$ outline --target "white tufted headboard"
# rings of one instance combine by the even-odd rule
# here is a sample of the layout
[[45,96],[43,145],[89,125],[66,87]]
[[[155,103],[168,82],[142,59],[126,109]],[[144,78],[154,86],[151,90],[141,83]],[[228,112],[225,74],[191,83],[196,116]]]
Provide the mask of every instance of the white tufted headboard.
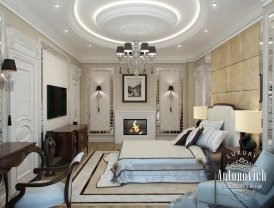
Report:
[[224,124],[222,129],[231,131],[230,132],[230,136],[225,139],[224,141],[224,145],[229,146],[239,146],[240,133],[236,131],[235,130],[235,111],[232,106],[226,105],[214,105],[213,107],[208,109],[208,120],[217,121],[224,121]]

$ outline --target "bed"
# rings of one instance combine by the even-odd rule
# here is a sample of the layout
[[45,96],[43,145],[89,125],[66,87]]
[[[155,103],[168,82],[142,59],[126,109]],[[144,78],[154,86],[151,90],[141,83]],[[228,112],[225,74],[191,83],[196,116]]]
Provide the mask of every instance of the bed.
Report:
[[[113,180],[121,184],[132,183],[148,183],[161,182],[184,183],[198,183],[207,180],[207,174],[205,168],[207,161],[209,151],[204,151],[204,149],[197,145],[192,145],[187,148],[184,146],[173,145],[173,141],[165,140],[125,140],[123,143],[118,160],[113,169],[114,173],[114,176]],[[223,130],[229,130],[230,134],[224,139],[223,144],[231,146],[237,146],[239,139],[239,133],[234,130],[234,109],[232,106],[222,105],[216,105],[208,110],[208,120],[215,121],[224,121],[223,126]]]

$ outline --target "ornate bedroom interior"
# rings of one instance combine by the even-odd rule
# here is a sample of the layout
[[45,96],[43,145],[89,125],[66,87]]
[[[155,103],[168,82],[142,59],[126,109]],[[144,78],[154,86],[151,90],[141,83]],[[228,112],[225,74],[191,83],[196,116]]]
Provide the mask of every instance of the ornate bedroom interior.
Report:
[[[273,163],[274,156],[266,155],[270,152],[274,155],[272,124],[274,106],[272,102],[273,66],[274,2],[270,0],[162,0],[136,1],[76,0],[71,1],[59,0],[38,1],[34,0],[0,0],[0,61],[2,67],[4,60],[15,60],[16,69],[1,68],[0,92],[0,208],[16,196],[16,184],[32,180],[36,175],[32,170],[44,163],[49,167],[69,164],[78,153],[85,152],[84,156],[76,172],[72,186],[72,207],[171,207],[206,208],[217,204],[224,207],[270,207],[274,202],[274,178],[268,179],[272,186],[254,192],[255,200],[228,202],[221,195],[218,202],[218,184],[211,183],[217,168],[222,172],[230,162],[228,158],[231,152],[246,150],[262,163]],[[28,146],[27,153],[7,168],[7,155],[16,158],[12,149],[3,149],[4,145],[11,142],[15,144],[35,143],[36,147]],[[208,126],[208,122],[222,121],[219,127],[213,127],[222,137],[220,144],[212,138],[207,144],[202,144],[201,138]],[[255,125],[251,117],[245,121],[247,127],[239,124],[237,110],[249,113],[258,113],[259,121]],[[134,43],[132,51],[126,53],[126,43],[137,41],[138,52],[134,53]],[[188,158],[192,172],[186,169],[174,170],[185,165],[179,158]],[[138,53],[147,41],[150,47],[142,56]],[[143,66],[136,67],[128,59],[136,57],[135,62]],[[163,164],[153,163],[155,158],[162,159]],[[245,143],[245,138],[247,142],[256,142],[254,148]],[[136,172],[143,173],[144,177],[135,177]],[[111,175],[111,180],[103,181],[107,174]],[[206,196],[206,190],[212,190],[213,195]],[[118,54],[118,46],[123,46],[122,53]],[[53,178],[48,171],[45,180]],[[151,172],[158,172],[156,177],[150,177]],[[135,161],[137,168],[129,171]],[[163,163],[170,168],[167,174]],[[200,119],[200,127],[194,127]],[[24,197],[17,200],[23,203]],[[63,199],[61,207],[66,205]],[[180,141],[184,136],[183,146]],[[251,163],[257,161],[249,158]],[[175,176],[177,172],[183,177]]]

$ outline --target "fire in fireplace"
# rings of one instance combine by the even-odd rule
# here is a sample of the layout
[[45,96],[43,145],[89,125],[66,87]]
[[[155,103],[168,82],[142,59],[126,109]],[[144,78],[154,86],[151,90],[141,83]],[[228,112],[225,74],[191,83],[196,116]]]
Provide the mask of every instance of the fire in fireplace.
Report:
[[147,119],[124,119],[124,135],[147,135]]

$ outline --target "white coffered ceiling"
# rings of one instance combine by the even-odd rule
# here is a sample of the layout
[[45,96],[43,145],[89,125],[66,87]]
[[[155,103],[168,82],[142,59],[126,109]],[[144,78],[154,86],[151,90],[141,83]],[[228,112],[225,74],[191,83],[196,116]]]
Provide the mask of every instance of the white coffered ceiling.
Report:
[[[249,24],[259,19],[262,14],[262,1],[258,0],[144,0],[67,0],[0,0],[1,3],[26,20],[75,57],[80,61],[86,63],[113,63],[117,62],[115,51],[117,46],[129,41],[137,40],[148,42],[157,47],[157,53],[156,62],[175,62],[180,63],[195,60],[206,53],[239,30],[241,30]],[[60,8],[53,7],[54,3],[60,3]],[[218,3],[216,7],[211,6],[214,2]]]

